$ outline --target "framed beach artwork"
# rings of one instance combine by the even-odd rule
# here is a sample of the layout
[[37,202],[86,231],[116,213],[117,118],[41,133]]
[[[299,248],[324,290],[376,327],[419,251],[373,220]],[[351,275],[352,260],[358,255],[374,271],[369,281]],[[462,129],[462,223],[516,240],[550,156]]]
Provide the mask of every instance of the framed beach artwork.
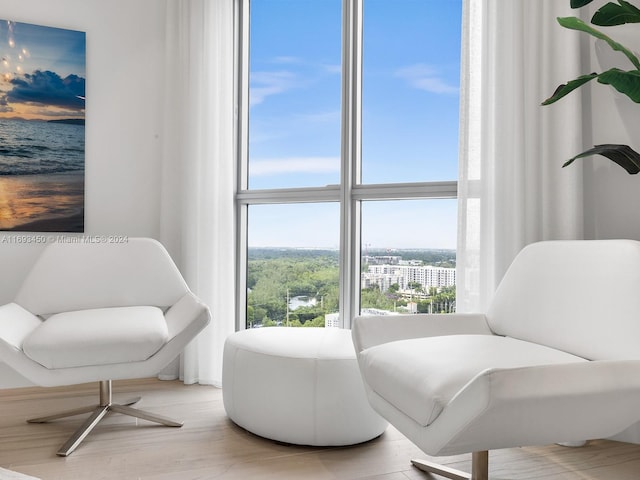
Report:
[[85,125],[86,34],[83,32],[4,20],[0,20],[0,231],[41,232],[84,232]]

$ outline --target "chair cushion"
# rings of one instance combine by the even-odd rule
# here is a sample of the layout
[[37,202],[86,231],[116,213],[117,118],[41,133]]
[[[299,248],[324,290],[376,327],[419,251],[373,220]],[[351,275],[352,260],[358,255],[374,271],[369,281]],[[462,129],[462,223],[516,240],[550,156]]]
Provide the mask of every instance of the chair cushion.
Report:
[[361,352],[361,369],[368,385],[379,395],[396,408],[424,427],[431,424],[440,414],[445,407],[464,386],[480,373],[490,368],[506,369],[538,365],[556,364],[587,361],[579,357],[547,347],[512,338],[489,335],[449,335],[396,341],[369,348]]
[[168,340],[167,326],[161,309],[150,306],[133,306],[73,311],[52,315],[30,334],[23,343],[23,350],[31,359],[50,369],[67,368],[94,365],[101,365],[142,361],[147,359],[160,349]]

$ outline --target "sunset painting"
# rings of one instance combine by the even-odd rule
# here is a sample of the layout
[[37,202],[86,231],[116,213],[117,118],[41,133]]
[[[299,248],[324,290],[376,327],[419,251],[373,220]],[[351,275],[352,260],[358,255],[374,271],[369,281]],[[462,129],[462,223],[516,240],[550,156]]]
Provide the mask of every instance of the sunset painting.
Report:
[[0,19],[0,230],[27,232],[84,232],[85,117],[86,37],[85,32],[28,24]]

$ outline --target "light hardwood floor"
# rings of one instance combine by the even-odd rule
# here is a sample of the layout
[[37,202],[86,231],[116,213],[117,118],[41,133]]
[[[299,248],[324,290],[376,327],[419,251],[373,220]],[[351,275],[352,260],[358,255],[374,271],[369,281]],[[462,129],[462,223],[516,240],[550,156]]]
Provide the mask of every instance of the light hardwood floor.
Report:
[[[426,456],[391,426],[379,439],[353,447],[321,448],[284,445],[257,437],[236,426],[225,417],[221,389],[149,379],[114,383],[114,401],[138,395],[144,396],[139,407],[159,414],[185,420],[183,428],[168,428],[114,414],[98,426],[71,457],[64,458],[54,455],[57,449],[83,420],[79,417],[45,424],[25,424],[27,418],[94,403],[97,399],[97,384],[60,388],[28,388],[0,391],[0,466],[47,480],[142,479],[296,480],[329,480],[342,479],[379,480],[436,479],[412,468],[409,459]],[[555,445],[498,450],[490,453],[490,477],[515,480],[528,479],[592,480],[640,480],[640,446],[608,441],[592,441],[586,447],[573,449]],[[469,470],[469,457],[465,455],[438,459],[452,467]]]

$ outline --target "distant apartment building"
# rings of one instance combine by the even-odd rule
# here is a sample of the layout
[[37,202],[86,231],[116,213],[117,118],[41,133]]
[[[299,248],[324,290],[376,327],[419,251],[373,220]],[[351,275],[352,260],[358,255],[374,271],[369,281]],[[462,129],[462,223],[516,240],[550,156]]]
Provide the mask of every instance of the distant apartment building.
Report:
[[368,271],[362,274],[362,288],[369,288],[375,285],[379,287],[382,292],[387,291],[391,285],[397,284],[401,291],[409,289],[409,284],[414,283],[419,283],[426,292],[431,287],[441,287],[454,286],[456,283],[456,269],[431,266],[401,265],[397,264],[393,265],[373,265],[369,264]]
[[362,257],[363,263],[369,265],[396,265],[400,264],[402,260],[402,256],[393,256],[391,255],[373,256],[366,255]]
[[325,328],[339,328],[340,326],[339,317],[339,313],[328,313],[330,314],[325,314]]

